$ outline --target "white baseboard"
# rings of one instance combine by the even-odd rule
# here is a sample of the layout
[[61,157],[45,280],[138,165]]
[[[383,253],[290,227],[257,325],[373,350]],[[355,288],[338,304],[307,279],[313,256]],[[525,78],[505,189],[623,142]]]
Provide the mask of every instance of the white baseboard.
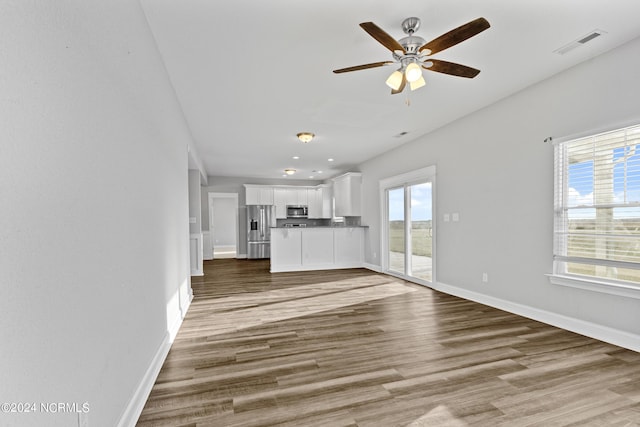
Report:
[[237,254],[236,257],[236,259],[245,259],[247,258],[247,254]]
[[509,312],[554,326],[586,336],[635,351],[640,353],[640,336],[635,334],[586,321],[551,312],[482,294],[439,282],[435,282],[431,287],[436,290]]
[[324,264],[304,265],[297,264],[289,265],[275,265],[271,262],[270,269],[271,273],[287,272],[306,271],[332,270],[345,269],[362,268],[362,263],[342,264],[328,263]]
[[[135,392],[118,423],[118,427],[135,427],[157,378],[174,340],[179,330],[183,320],[183,316],[179,314],[165,335],[161,344],[154,356]],[[185,315],[191,303],[192,297],[183,313]]]
[[364,268],[380,273],[382,273],[382,269],[381,266],[373,264],[365,263],[363,263],[363,268]]

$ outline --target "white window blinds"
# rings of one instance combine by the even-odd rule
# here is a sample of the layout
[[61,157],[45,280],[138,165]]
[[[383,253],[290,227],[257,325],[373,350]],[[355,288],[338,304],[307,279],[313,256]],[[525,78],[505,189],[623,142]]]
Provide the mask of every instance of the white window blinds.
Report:
[[630,282],[640,285],[640,146],[640,125],[555,144],[555,157],[554,274],[584,276],[601,281]]

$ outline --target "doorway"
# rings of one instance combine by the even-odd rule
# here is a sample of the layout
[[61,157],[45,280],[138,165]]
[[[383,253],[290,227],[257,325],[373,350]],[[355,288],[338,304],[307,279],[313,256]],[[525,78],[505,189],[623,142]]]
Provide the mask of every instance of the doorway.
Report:
[[209,228],[213,257],[214,259],[223,258],[236,258],[238,251],[238,193],[208,193],[209,203]]
[[387,273],[420,283],[431,284],[434,280],[434,228],[433,215],[435,171],[435,167],[430,167],[399,176],[386,179],[381,181],[380,185],[383,204],[383,246],[382,250],[383,258],[383,270]]

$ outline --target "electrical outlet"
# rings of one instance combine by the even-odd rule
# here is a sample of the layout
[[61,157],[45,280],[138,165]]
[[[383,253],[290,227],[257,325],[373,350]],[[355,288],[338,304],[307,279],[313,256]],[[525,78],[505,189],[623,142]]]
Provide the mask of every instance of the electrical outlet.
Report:
[[488,273],[484,272],[483,274],[482,272],[482,282],[484,283],[488,283]]

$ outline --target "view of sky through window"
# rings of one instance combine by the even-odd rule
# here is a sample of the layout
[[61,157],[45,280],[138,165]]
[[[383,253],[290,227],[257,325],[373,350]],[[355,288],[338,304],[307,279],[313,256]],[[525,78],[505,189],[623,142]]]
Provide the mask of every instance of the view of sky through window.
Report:
[[[431,183],[423,183],[411,186],[411,220],[416,221],[424,221],[432,219],[432,206]],[[399,221],[404,220],[404,188],[389,190],[389,221]]]

